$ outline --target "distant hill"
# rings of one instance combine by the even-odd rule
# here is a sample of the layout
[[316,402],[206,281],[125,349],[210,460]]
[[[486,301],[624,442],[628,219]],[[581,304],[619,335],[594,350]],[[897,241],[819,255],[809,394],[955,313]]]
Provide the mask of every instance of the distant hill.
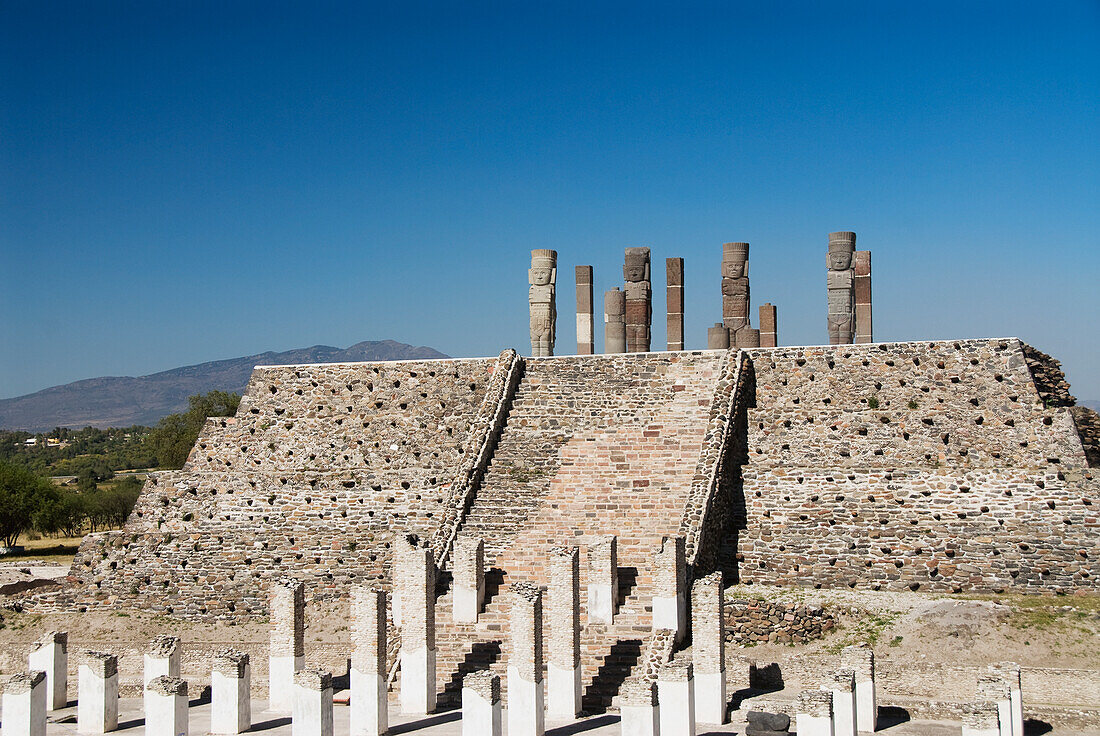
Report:
[[1080,400],[1076,403],[1085,406],[1095,411],[1100,412],[1100,400]]
[[316,346],[282,352],[272,352],[187,366],[140,377],[104,377],[87,379],[45,389],[28,395],[0,400],[0,429],[24,430],[33,432],[48,431],[56,427],[124,427],[136,424],[153,425],[163,417],[186,408],[188,396],[215,390],[243,393],[255,365],[447,358],[444,354],[428,347],[416,347],[390,340],[361,342],[346,349],[324,346]]

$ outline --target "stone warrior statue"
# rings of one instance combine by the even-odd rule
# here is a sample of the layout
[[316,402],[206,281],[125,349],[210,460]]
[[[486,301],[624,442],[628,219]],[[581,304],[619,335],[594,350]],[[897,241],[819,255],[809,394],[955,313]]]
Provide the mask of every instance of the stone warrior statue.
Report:
[[853,255],[856,237],[854,232],[834,232],[829,235],[827,262],[827,292],[828,314],[827,321],[830,344],[849,344],[853,343],[854,311],[854,282]]
[[556,278],[556,250],[536,249],[531,251],[531,267],[529,271],[529,295],[531,352],[533,357],[552,356],[554,352],[556,317],[555,288]]
[[646,352],[650,351],[651,296],[650,248],[638,247],[625,249],[625,261],[623,271],[625,283],[625,302],[626,348],[627,352]]

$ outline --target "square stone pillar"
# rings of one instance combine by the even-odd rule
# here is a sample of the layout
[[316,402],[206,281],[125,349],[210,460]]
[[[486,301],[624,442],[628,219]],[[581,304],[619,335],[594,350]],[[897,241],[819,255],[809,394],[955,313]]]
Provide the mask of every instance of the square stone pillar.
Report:
[[684,351],[684,275],[683,270],[684,258],[666,258],[666,295],[667,317],[667,349],[671,351]]
[[678,643],[686,635],[687,621],[687,602],[685,546],[684,537],[662,537],[661,548],[654,558],[654,594],[652,602],[652,630],[667,629],[676,632],[675,638]]
[[189,731],[188,714],[188,689],[187,682],[177,677],[164,675],[155,677],[146,684],[144,690],[145,736],[188,736]]
[[550,639],[548,650],[548,713],[551,718],[563,720],[574,719],[581,711],[582,685],[580,647],[580,598],[579,553],[576,547],[554,549],[551,553],[549,576],[548,626]]
[[424,715],[434,712],[436,704],[436,655],[435,608],[436,570],[431,550],[417,546],[402,553],[400,562],[404,579],[401,592],[403,625],[400,630],[400,701],[403,714]]
[[48,685],[46,673],[40,670],[33,670],[29,672],[17,674],[9,678],[4,688],[2,700],[3,711],[2,736],[45,736],[48,693]]
[[721,323],[717,323],[712,327],[708,328],[707,333],[707,350],[730,349],[730,329]]
[[590,355],[594,353],[593,286],[593,267],[589,265],[575,266],[576,288],[576,311],[577,355]]
[[618,605],[617,546],[617,538],[613,535],[600,538],[590,545],[588,552],[589,570],[587,592],[587,614],[589,623],[598,623],[611,624]]
[[980,702],[991,702],[995,704],[998,711],[999,727],[1001,736],[1015,736],[1012,727],[1012,711],[1010,685],[998,674],[985,674],[978,677],[976,692],[976,699]]
[[996,704],[991,702],[964,703],[962,717],[962,736],[1003,736],[1004,732],[1001,728],[999,717],[999,710]]
[[363,586],[357,586],[352,589],[351,613],[352,617],[352,641],[353,647],[351,672],[350,725],[351,736],[380,736],[388,731],[388,703],[387,686],[388,664],[386,659],[387,651],[386,594],[384,590]]
[[659,723],[661,736],[695,736],[696,730],[694,681],[692,663],[688,661],[674,661],[662,667],[658,674]]
[[466,675],[463,679],[463,685],[461,699],[461,714],[462,736],[502,736],[502,712],[500,676],[487,671],[478,671]]
[[832,692],[833,706],[834,732],[835,736],[857,736],[856,698],[855,687],[855,672],[851,669],[840,669],[833,673],[824,686]]
[[118,710],[119,702],[117,657],[107,653],[92,651],[85,651],[80,656],[78,668],[78,733],[98,734],[116,730],[118,725]]
[[728,700],[726,684],[725,646],[724,597],[721,572],[715,572],[696,581],[692,588],[691,618],[692,622],[692,658],[694,666],[695,716],[699,723],[719,725],[725,723]]
[[156,677],[165,676],[177,678],[180,676],[180,639],[173,636],[158,636],[151,641],[144,655],[144,672],[143,685],[147,686]]
[[508,736],[540,736],[544,733],[543,672],[542,594],[540,588],[525,582],[517,582],[511,586],[512,608],[510,620],[511,652],[507,667],[508,685]]
[[292,736],[333,736],[333,690],[331,673],[318,669],[307,669],[296,672],[294,678],[295,688],[292,711]]
[[452,617],[455,623],[476,623],[483,606],[485,595],[484,546],[483,540],[479,537],[459,536],[455,541],[451,564],[453,575]]
[[873,343],[872,314],[871,272],[871,254],[869,250],[858,250],[853,253],[852,265],[853,269],[853,280],[855,327],[855,343]]
[[251,670],[249,654],[232,649],[218,651],[213,660],[211,682],[211,716],[210,733],[230,736],[243,733],[251,728]]
[[777,347],[777,310],[775,306],[770,303],[765,303],[759,307],[759,346],[764,348]]
[[639,678],[631,678],[625,682],[620,692],[621,736],[660,736],[660,709],[658,704],[657,683]]
[[269,665],[269,711],[290,712],[294,701],[294,674],[304,666],[304,584],[294,579],[283,579],[272,583],[269,600],[270,630]]
[[855,674],[855,687],[857,726],[858,732],[875,732],[877,728],[877,700],[875,680],[874,654],[872,649],[864,643],[846,647],[842,650],[840,660],[842,668],[853,670]]
[[796,722],[796,729],[798,736],[834,736],[832,692],[828,690],[812,690],[800,692],[798,700]]
[[992,666],[991,670],[1002,678],[1009,686],[1011,706],[1012,728],[1013,736],[1022,736],[1024,732],[1024,722],[1022,701],[1021,669],[1019,664],[1012,662],[1006,662]]
[[29,669],[33,671],[44,671],[46,679],[46,706],[49,711],[61,709],[67,706],[68,661],[67,632],[51,631],[33,644],[28,657]]

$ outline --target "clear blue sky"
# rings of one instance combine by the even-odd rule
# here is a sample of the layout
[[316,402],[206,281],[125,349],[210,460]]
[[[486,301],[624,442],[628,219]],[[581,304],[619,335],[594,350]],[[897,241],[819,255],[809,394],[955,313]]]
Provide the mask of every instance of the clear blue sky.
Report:
[[532,247],[559,252],[559,354],[574,350],[573,265],[593,264],[597,294],[621,282],[622,248],[648,244],[656,262],[654,346],[664,345],[663,258],[685,257],[688,348],[705,347],[705,328],[720,317],[719,260],[723,241],[749,240],[753,302],[778,304],[781,344],[825,343],[824,257],[828,231],[852,229],[873,253],[876,339],[891,340],[1017,335],[1062,359],[1078,398],[1100,399],[1100,3],[1064,2],[514,3],[54,2],[3,0],[0,11],[0,397],[86,377],[143,374],[190,363],[286,348],[392,338],[462,356],[491,355],[510,345],[528,351],[526,272]]

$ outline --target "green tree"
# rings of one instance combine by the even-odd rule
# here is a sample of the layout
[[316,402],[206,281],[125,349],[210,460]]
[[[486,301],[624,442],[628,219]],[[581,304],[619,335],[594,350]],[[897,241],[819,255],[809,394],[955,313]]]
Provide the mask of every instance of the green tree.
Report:
[[58,493],[55,487],[47,480],[20,466],[4,461],[0,461],[0,542],[9,547],[14,546],[22,533],[32,528],[48,529],[51,525],[50,515],[53,507],[58,504]]
[[178,469],[182,467],[191,449],[197,440],[201,428],[208,417],[222,417],[235,415],[241,399],[239,394],[221,391],[212,391],[205,394],[189,396],[189,407],[186,412],[170,415],[161,420],[149,435],[147,442],[152,453],[156,458],[158,466],[162,468]]

